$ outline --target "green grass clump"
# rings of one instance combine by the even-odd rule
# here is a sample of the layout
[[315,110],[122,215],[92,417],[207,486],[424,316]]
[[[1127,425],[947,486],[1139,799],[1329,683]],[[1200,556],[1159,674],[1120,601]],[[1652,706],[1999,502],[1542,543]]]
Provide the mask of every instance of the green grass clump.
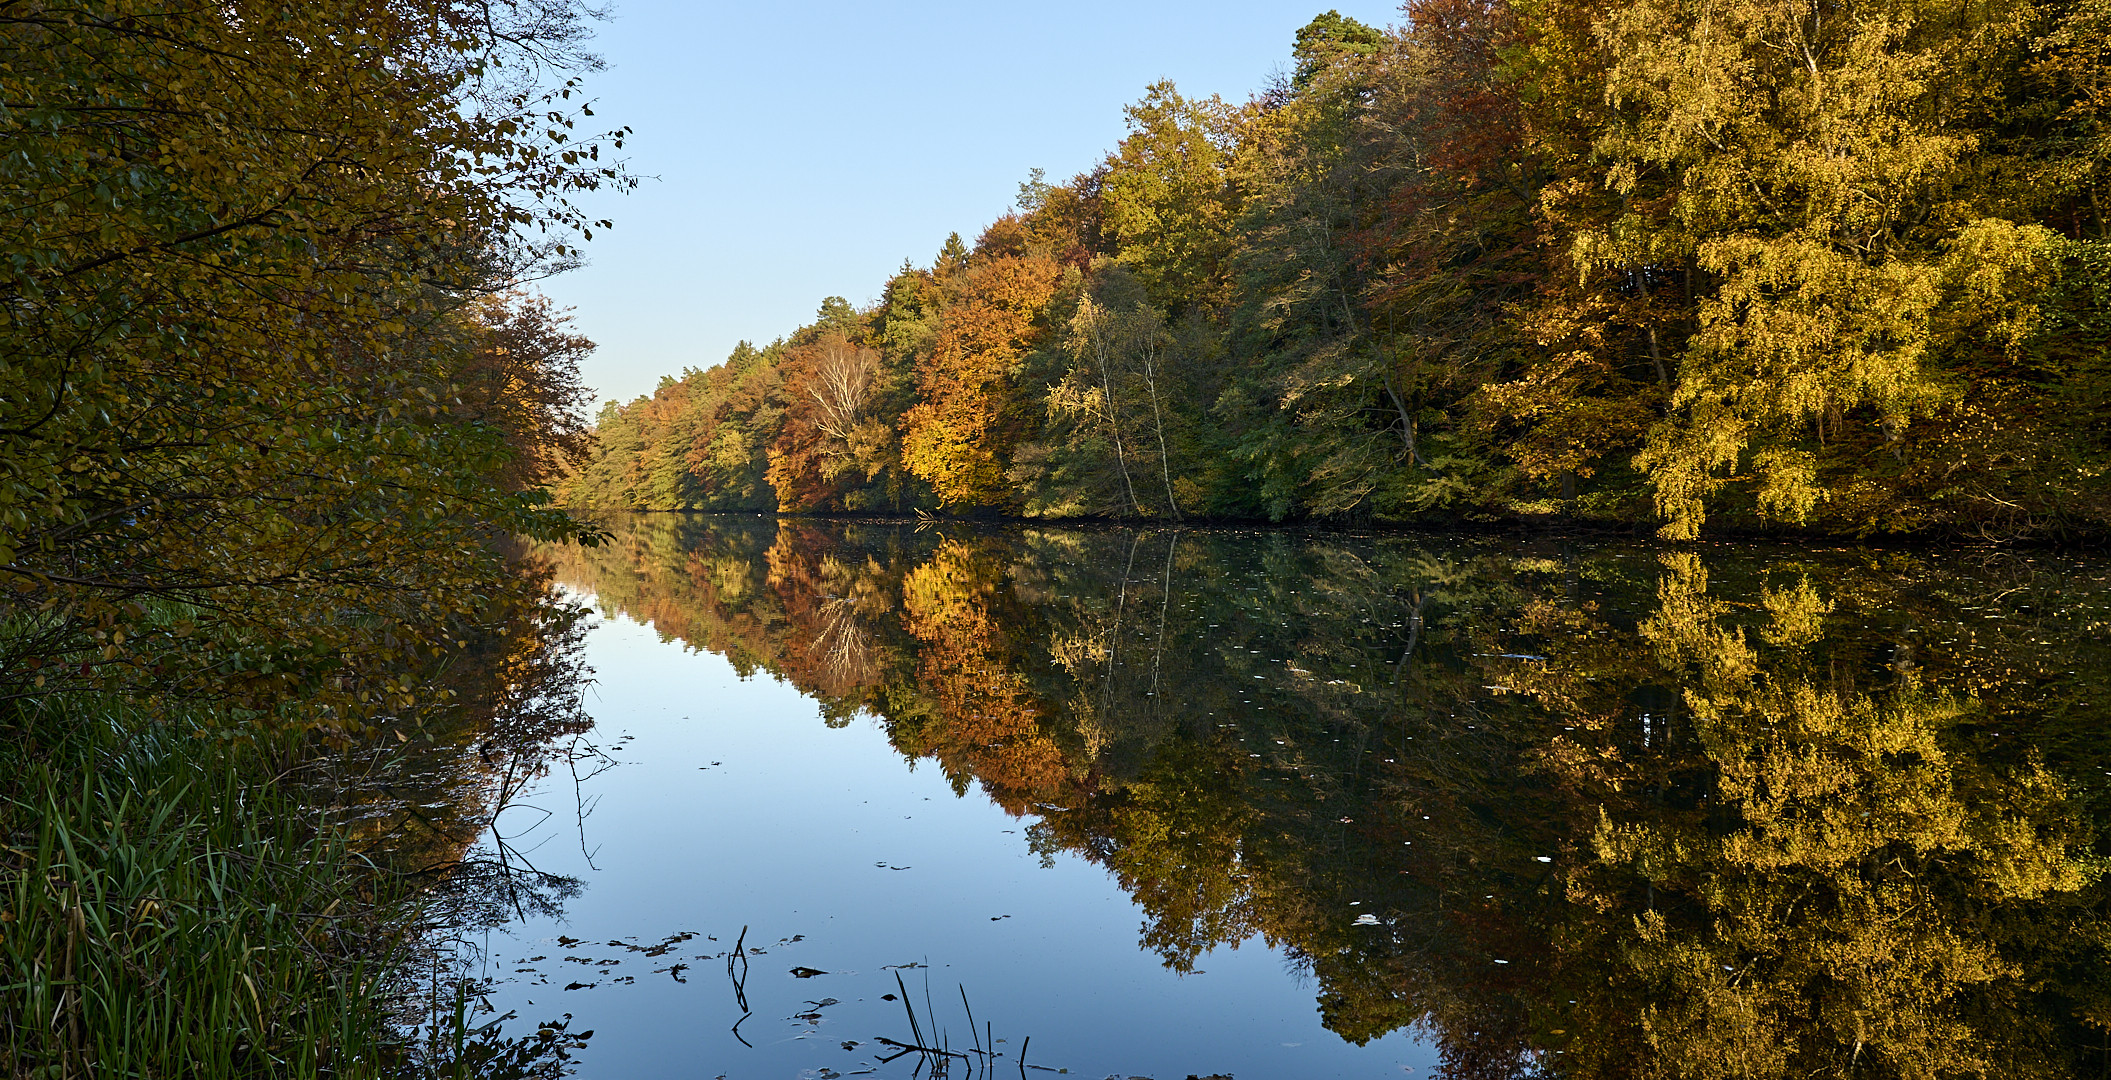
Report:
[[390,1072],[393,1035],[376,987],[405,925],[400,898],[377,894],[392,881],[352,853],[321,816],[272,778],[266,756],[252,743],[196,738],[169,724],[127,724],[115,704],[75,701],[20,710],[0,759],[0,987],[0,1077],[376,1077]]

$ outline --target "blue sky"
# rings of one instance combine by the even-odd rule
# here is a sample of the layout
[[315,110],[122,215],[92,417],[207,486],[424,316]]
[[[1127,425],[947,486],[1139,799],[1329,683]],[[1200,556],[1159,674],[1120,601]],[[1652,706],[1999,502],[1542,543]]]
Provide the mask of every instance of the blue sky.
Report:
[[906,257],[925,265],[952,230],[969,239],[1008,207],[1031,168],[1041,167],[1057,182],[1089,167],[1124,134],[1121,109],[1155,79],[1172,78],[1188,94],[1243,99],[1287,63],[1294,30],[1329,7],[1378,27],[1398,21],[1393,2],[1217,3],[1081,0],[1059,5],[846,3],[744,4],[617,0],[595,44],[609,69],[589,78],[598,121],[636,129],[625,153],[633,172],[652,178],[628,196],[595,196],[587,207],[617,224],[586,246],[590,265],[542,286],[600,347],[583,373],[600,398],[628,399],[651,391],[660,375],[717,364],[742,338],[764,343],[806,322],[826,295],[865,304]]

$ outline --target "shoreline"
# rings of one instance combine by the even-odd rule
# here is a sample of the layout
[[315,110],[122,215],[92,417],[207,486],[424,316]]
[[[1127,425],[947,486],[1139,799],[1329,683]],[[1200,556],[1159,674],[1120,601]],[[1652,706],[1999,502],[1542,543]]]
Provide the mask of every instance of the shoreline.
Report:
[[1527,539],[1578,539],[1631,542],[1669,550],[1687,550],[1721,544],[1822,544],[1880,550],[1951,551],[1990,551],[2017,550],[2071,552],[2102,551],[2111,541],[2111,532],[2072,532],[2060,535],[1976,536],[1956,531],[1872,534],[1865,536],[1792,528],[1758,528],[1727,524],[1712,527],[1700,539],[1663,539],[1650,524],[1627,524],[1554,515],[1501,518],[1366,522],[1314,519],[1273,522],[1265,519],[1193,518],[1172,521],[1150,518],[1036,518],[999,515],[825,511],[796,512],[736,510],[564,507],[566,512],[592,522],[606,515],[680,515],[771,518],[782,521],[815,521],[927,526],[964,525],[993,528],[1050,528],[1086,531],[1147,528],[1219,532],[1267,532],[1354,535],[1420,536],[1457,535]]

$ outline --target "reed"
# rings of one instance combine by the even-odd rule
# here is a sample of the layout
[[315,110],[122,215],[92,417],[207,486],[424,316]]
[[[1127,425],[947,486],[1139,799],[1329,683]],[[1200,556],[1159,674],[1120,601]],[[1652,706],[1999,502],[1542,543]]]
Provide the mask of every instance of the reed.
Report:
[[303,749],[261,733],[238,739],[204,737],[209,725],[136,720],[115,701],[75,697],[12,705],[0,722],[0,1077],[51,1080],[303,1077],[390,1080],[548,1076],[585,1041],[561,1020],[543,1024],[533,1036],[507,1039],[496,1024],[472,1025],[465,986],[436,985],[424,1001],[408,992],[413,970],[434,960],[420,906],[421,881],[397,875],[353,849],[311,796],[280,780],[284,763]]
[[395,947],[386,878],[358,860],[332,830],[269,777],[265,752],[255,744],[187,737],[168,724],[128,725],[111,702],[78,699],[20,709],[10,745],[1,750],[0,853],[0,1077],[117,1077],[380,1076],[388,1066],[391,1027],[373,989]]

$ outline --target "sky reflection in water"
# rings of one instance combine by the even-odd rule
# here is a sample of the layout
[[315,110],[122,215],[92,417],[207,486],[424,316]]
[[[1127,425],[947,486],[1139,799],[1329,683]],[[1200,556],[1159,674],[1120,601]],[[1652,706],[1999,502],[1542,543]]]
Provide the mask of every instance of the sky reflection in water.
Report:
[[[533,1021],[568,1011],[595,1034],[582,1076],[909,1074],[917,1055],[875,1064],[912,1036],[895,978],[907,985],[925,1035],[972,1050],[962,993],[1012,1076],[1024,1037],[1030,1062],[1084,1076],[1632,1075],[1638,1061],[1679,1076],[1755,1061],[1763,1073],[1854,1066],[1881,1075],[1973,1059],[2054,1075],[2104,1041],[2103,897],[2089,865],[2104,807],[2104,566],[2082,560],[1719,547],[1684,553],[1618,545],[1160,530],[985,529],[664,515],[624,519],[608,548],[544,554],[612,617],[589,638],[599,743],[623,764],[580,787],[593,813],[576,828],[571,775],[560,770],[528,802],[553,813],[523,844],[538,867],[587,882],[562,923],[532,923],[492,942],[497,1006]],[[723,958],[746,925],[745,1021]],[[524,805],[500,819],[511,830],[539,816]]]

